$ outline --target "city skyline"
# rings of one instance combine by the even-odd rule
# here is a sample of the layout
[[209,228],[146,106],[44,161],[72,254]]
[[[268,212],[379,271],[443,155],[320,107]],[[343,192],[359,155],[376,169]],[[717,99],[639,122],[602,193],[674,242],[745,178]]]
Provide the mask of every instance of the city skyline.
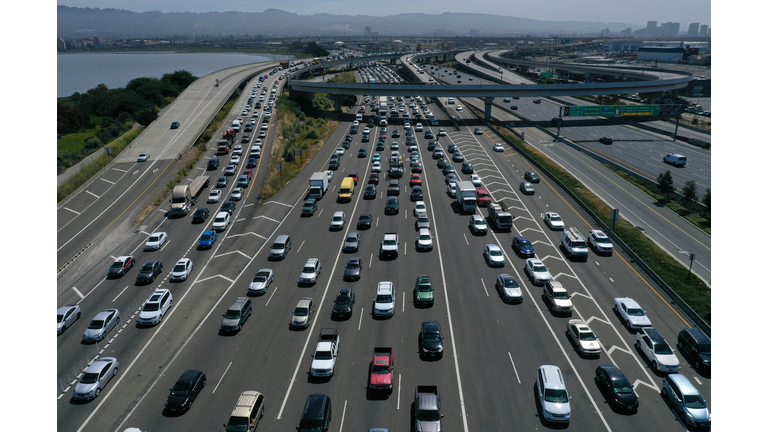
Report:
[[578,2],[567,0],[556,0],[545,3],[533,3],[516,0],[479,0],[469,3],[465,1],[447,0],[441,2],[439,8],[429,3],[417,3],[400,0],[393,0],[387,3],[388,8],[371,8],[370,4],[348,0],[335,0],[318,2],[303,0],[285,0],[278,5],[259,2],[247,2],[240,0],[222,0],[218,2],[207,0],[168,1],[148,0],[117,0],[105,3],[99,0],[58,0],[57,4],[71,7],[124,9],[134,12],[223,12],[227,11],[260,12],[269,9],[278,9],[305,16],[323,13],[352,16],[362,15],[375,16],[386,16],[408,13],[440,14],[445,13],[472,13],[516,17],[537,20],[599,22],[604,23],[619,22],[644,27],[647,21],[670,22],[680,22],[682,29],[695,22],[711,24],[711,3],[694,0],[679,0],[671,3],[663,0],[647,0],[639,10],[632,4],[613,2],[607,3],[597,0],[585,0]]

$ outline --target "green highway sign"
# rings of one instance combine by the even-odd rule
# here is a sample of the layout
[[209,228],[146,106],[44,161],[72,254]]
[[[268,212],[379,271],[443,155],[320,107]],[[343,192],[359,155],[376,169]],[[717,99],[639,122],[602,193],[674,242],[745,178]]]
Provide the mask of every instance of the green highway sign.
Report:
[[628,115],[659,115],[660,107],[659,105],[626,105],[622,106],[619,106],[619,115],[623,116]]
[[641,115],[659,115],[660,105],[596,105],[594,106],[575,106],[563,107],[563,116],[573,117],[580,116],[618,116]]
[[542,72],[541,74],[540,72],[540,77],[543,78],[553,78],[554,73],[552,72]]

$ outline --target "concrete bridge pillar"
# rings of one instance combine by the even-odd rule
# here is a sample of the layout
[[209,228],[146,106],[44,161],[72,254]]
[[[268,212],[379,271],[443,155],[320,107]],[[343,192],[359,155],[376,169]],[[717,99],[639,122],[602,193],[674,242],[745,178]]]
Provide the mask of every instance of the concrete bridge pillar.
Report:
[[392,58],[389,60],[390,64],[391,65],[395,65],[397,60],[396,58]]
[[492,117],[491,116],[491,112],[493,104],[494,97],[486,97],[485,100],[485,106],[484,119],[487,121],[491,121]]
[[337,112],[341,112],[341,102],[345,100],[349,96],[347,95],[330,94],[329,93],[328,98],[334,101],[334,107],[336,111]]
[[446,62],[447,60],[447,54],[443,54],[443,60],[441,61]]

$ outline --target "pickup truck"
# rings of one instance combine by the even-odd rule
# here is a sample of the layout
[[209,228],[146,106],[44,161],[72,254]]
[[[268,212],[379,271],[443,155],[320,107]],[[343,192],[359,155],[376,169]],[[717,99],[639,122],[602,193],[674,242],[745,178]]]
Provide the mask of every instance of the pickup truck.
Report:
[[416,385],[414,401],[414,408],[413,412],[414,418],[413,424],[416,432],[442,432],[441,411],[440,397],[437,386],[430,386]]
[[393,377],[394,361],[391,347],[374,347],[373,356],[370,368],[369,383],[368,388],[372,391],[386,391],[391,392],[393,388]]
[[334,367],[338,353],[339,341],[339,336],[336,328],[322,328],[320,333],[311,365],[310,374],[314,377],[331,377],[334,373]]
[[380,253],[381,256],[397,256],[398,254],[399,237],[397,233],[385,233],[381,244]]

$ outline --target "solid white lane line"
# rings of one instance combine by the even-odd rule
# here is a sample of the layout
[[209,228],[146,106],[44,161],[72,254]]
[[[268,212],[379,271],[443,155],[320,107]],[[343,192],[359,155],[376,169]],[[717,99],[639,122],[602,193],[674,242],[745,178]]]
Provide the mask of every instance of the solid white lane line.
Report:
[[222,381],[227,372],[228,371],[232,364],[232,362],[230,362],[219,380],[213,390],[212,393],[215,393],[216,390]]
[[78,212],[67,207],[63,207],[64,209],[74,213],[78,215],[81,213],[79,212]]
[[484,281],[481,277],[481,283],[485,291],[487,297],[489,297],[489,294],[486,287],[484,283]]
[[359,322],[358,327],[358,332],[361,328],[361,324],[364,312],[364,310],[363,308],[359,308],[361,309],[361,313]]
[[519,384],[521,383],[516,367],[513,360],[510,352],[508,352],[508,354],[517,378]]
[[265,307],[267,306],[276,292],[278,287],[275,286],[272,293],[269,298],[265,305]]
[[400,409],[401,391],[401,382],[402,382],[401,378],[401,374],[398,374],[398,390],[397,407],[398,411]]
[[72,288],[75,292],[77,295],[81,297],[81,300],[85,298],[85,297],[77,288],[73,286]]
[[126,286],[112,301],[113,302],[130,286]]
[[346,410],[347,404],[347,400],[345,400],[344,406],[342,414],[341,423],[339,428],[339,432],[342,432],[343,428],[344,421]]

